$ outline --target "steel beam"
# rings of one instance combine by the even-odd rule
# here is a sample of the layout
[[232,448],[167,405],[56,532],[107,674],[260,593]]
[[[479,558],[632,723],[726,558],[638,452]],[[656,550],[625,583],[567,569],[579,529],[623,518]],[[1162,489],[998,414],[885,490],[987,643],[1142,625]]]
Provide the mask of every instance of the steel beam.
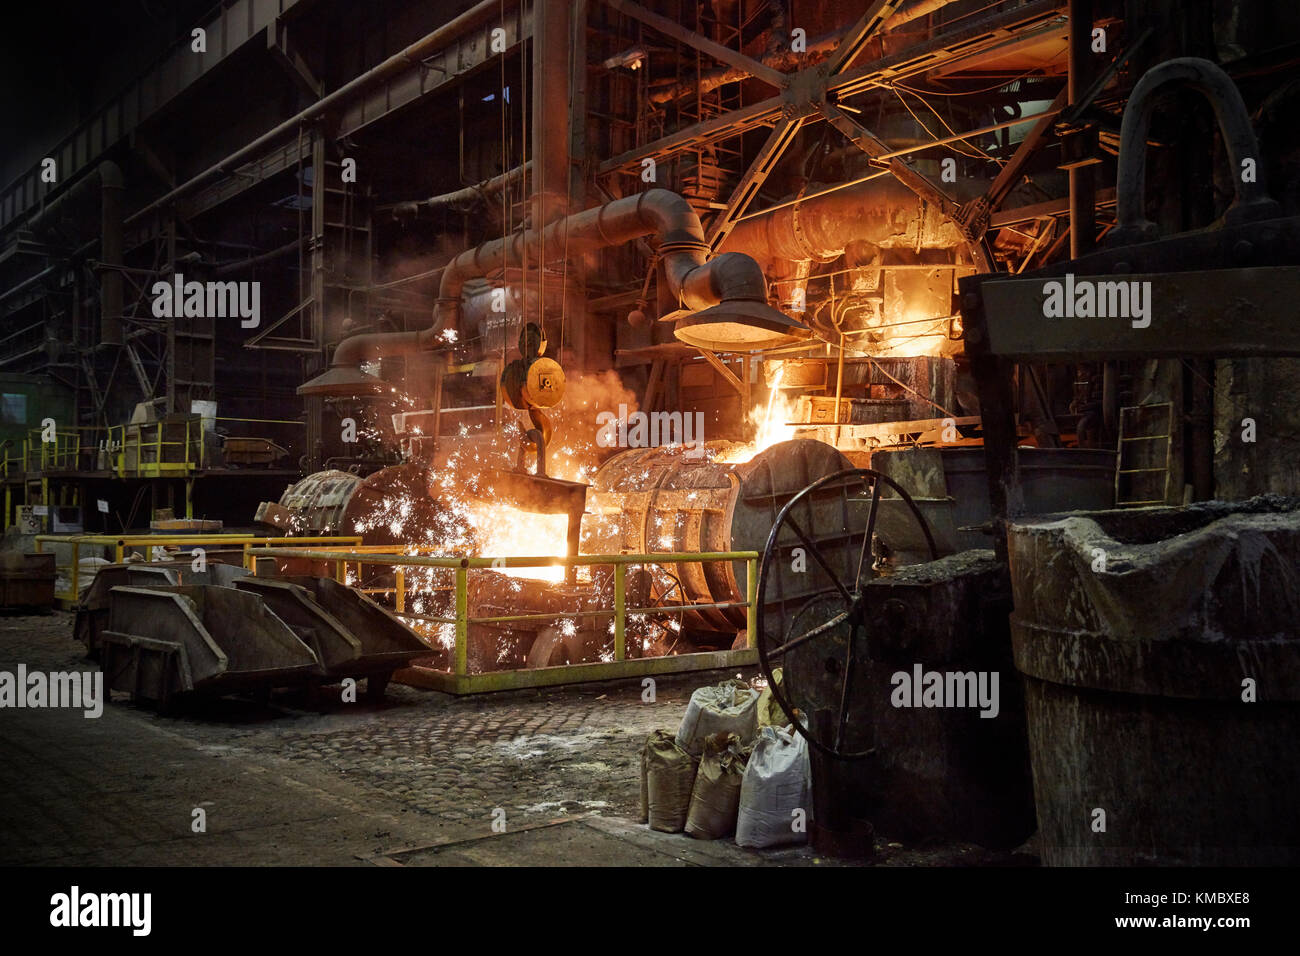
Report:
[[[749,73],[753,76],[779,89],[784,88],[788,81],[787,75],[743,54],[690,31],[673,21],[628,0],[604,0],[607,6],[623,14],[648,25],[665,35],[707,54],[722,62]],[[876,0],[876,6],[887,2],[891,7],[899,0]]]
[[697,347],[697,350],[701,355],[723,378],[737,393],[743,397],[747,395],[747,389],[741,379],[733,372],[711,351]]
[[291,46],[288,36],[288,24],[282,19],[278,19],[266,28],[267,48],[292,80],[314,99],[320,98],[324,92],[324,86],[320,79],[315,76],[301,55]]
[[42,183],[39,163],[0,191],[0,229],[5,229],[55,193],[65,189],[98,164],[100,157],[111,147],[147,122],[250,41],[261,39],[262,31],[288,12],[299,0],[237,0],[222,4],[202,26],[206,33],[207,53],[194,54],[188,30],[152,70],[143,75],[45,154],[57,160],[58,184],[53,186]]
[[[1025,206],[1002,210],[992,214],[987,228],[994,229],[1047,217],[1055,217],[1067,214],[1069,210],[1069,201],[1067,196]],[[1115,207],[1116,201],[1114,188],[1108,187],[1097,191],[1097,208]]]
[[384,80],[348,99],[339,115],[336,140],[353,135],[402,108],[447,88],[464,77],[496,62],[498,57],[511,55],[524,40],[534,35],[531,7],[522,18],[511,16],[492,26],[498,26],[505,31],[505,53],[492,53],[488,32],[472,32],[449,39],[444,47],[421,58],[416,58]]
[[[887,161],[889,170],[899,181],[922,199],[939,207],[945,215],[951,217],[957,210],[958,204],[930,178],[895,155]],[[855,145],[869,156],[876,158],[892,153],[889,146],[839,108],[829,104],[821,104],[821,113]]]
[[821,68],[827,76],[837,75],[847,68],[900,4],[902,0],[874,0],[850,30],[844,36],[835,50]]
[[732,193],[725,210],[715,218],[706,237],[711,249],[716,252],[742,216],[796,136],[803,121],[803,114],[780,120]]
[[990,56],[1003,56],[1020,46],[1038,41],[1046,35],[1064,33],[1061,23],[1064,0],[1038,0],[1024,6],[1002,11],[972,23],[965,28],[942,32],[927,42],[915,45],[853,70],[842,72],[833,81],[831,89],[841,97],[853,95],[870,87],[920,74],[943,67],[950,70],[960,64]]
[[993,211],[999,207],[1019,179],[1024,168],[1032,157],[1036,155],[1046,142],[1057,113],[1065,108],[1068,100],[1068,88],[1062,88],[1047,111],[1040,116],[1011,158],[1001,170],[984,195],[970,200],[953,217],[965,234],[970,237],[982,237],[987,230]]
[[1087,362],[1114,359],[1300,355],[1300,337],[1296,336],[1292,305],[1300,299],[1300,266],[1282,266],[1198,271],[1074,275],[1072,287],[1079,290],[1085,281],[1097,286],[1144,284],[1147,315],[1142,320],[1125,315],[1108,317],[1050,318],[1044,317],[1045,285],[1052,280],[1069,290],[1063,278],[1043,276],[983,282],[980,291],[983,311],[997,320],[987,324],[987,350],[1000,358],[1036,362]]
[[[427,61],[472,32],[479,31],[478,41],[487,49],[489,42],[486,25],[499,15],[501,4],[495,0],[484,1],[335,90],[295,116],[291,117],[143,208],[125,220],[128,226],[138,225],[206,183],[230,174],[244,164],[264,154],[267,149],[297,133],[301,126],[312,123],[342,108],[347,111],[352,126],[340,126],[339,135],[344,136],[390,111],[394,101],[408,102],[425,92],[417,75]],[[384,100],[379,107],[372,101],[377,87]],[[409,86],[397,89],[392,85],[404,76]],[[411,82],[413,64],[417,81]]]
[[595,171],[599,175],[638,169],[643,158],[651,157],[662,160],[681,150],[701,147],[731,138],[755,127],[772,123],[790,106],[814,107],[823,100],[846,97],[883,84],[928,71],[941,64],[955,65],[1001,49],[1011,42],[1022,42],[1043,33],[1059,30],[1060,0],[1042,0],[984,19],[966,29],[944,34],[927,43],[835,76],[821,74],[822,64],[789,76],[790,84],[782,94],[693,125],[602,162]]
[[750,129],[773,122],[781,113],[785,102],[782,97],[776,96],[689,126],[645,145],[625,152],[600,164],[596,173],[603,174],[639,168],[642,159],[648,157],[664,158],[684,149],[700,147],[731,138]]

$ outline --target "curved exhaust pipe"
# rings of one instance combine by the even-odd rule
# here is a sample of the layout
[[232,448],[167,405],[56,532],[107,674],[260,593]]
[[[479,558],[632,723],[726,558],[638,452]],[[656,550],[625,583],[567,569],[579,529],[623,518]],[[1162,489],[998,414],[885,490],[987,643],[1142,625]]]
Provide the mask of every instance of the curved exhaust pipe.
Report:
[[658,237],[663,267],[670,290],[683,307],[695,313],[678,320],[674,335],[688,344],[716,350],[763,350],[810,337],[810,329],[767,304],[767,283],[760,266],[751,256],[733,251],[710,258],[699,218],[684,198],[668,190],[655,188],[560,219],[539,231],[534,229],[491,241],[457,255],[442,271],[433,326],[419,332],[358,335],[345,340],[336,348],[329,370],[298,388],[299,395],[347,396],[387,390],[390,386],[360,370],[362,362],[376,357],[436,349],[445,330],[459,328],[462,289],[467,279],[484,276],[505,267],[524,265],[524,252],[540,249],[542,262],[613,246],[650,234]]

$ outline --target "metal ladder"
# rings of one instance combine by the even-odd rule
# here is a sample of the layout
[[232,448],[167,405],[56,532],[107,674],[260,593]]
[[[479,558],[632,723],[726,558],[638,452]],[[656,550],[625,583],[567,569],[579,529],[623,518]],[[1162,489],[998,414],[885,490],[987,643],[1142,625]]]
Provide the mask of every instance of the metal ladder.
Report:
[[[1134,507],[1168,503],[1172,450],[1172,427],[1173,405],[1167,402],[1124,407],[1120,410],[1115,502],[1117,507]],[[1133,492],[1135,488],[1149,488],[1151,484],[1138,479],[1125,480],[1123,476],[1153,475],[1164,474],[1161,497],[1140,497]],[[1150,463],[1158,459],[1158,445],[1152,453],[1144,454],[1151,446],[1144,443],[1164,441],[1164,466],[1154,467]],[[1134,496],[1125,498],[1125,490]]]

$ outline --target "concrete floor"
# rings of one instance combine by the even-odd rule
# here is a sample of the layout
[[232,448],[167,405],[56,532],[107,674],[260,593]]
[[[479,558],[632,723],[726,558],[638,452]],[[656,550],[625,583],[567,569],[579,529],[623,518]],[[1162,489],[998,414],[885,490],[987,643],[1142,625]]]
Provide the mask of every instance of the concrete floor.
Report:
[[[7,779],[0,789],[0,864],[101,865],[836,865],[805,846],[758,852],[737,848],[731,840],[705,841],[651,831],[635,822],[638,800],[637,753],[651,730],[676,727],[692,689],[727,675],[709,673],[660,679],[655,703],[642,703],[639,680],[461,699],[393,684],[383,704],[345,703],[328,695],[312,704],[298,694],[276,694],[268,708],[236,698],[207,701],[165,718],[116,695],[98,719],[85,719],[79,710],[0,709],[0,763]],[[72,636],[72,615],[56,611],[49,615],[0,617],[0,669],[93,670]],[[906,847],[878,837],[878,865],[1019,863],[968,845]],[[191,830],[197,808],[206,814],[206,833]],[[493,823],[504,811],[505,833],[493,832]]]

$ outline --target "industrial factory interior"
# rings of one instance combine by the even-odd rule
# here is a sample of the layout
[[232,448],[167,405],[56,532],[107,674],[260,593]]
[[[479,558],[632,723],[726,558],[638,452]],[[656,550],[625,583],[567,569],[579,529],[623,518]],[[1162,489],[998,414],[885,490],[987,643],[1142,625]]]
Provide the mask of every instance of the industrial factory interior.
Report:
[[[1050,873],[1102,868],[1279,868],[1300,860],[1300,5],[1284,0],[54,0],[17,9],[0,58],[0,606],[0,863],[76,872],[48,907],[49,925],[87,928],[127,918],[97,897],[96,867],[797,867]],[[1206,919],[1206,928],[1249,926],[1252,903],[1231,879],[1196,883],[1204,899],[1149,901],[1140,881],[1096,901],[1093,918]]]

